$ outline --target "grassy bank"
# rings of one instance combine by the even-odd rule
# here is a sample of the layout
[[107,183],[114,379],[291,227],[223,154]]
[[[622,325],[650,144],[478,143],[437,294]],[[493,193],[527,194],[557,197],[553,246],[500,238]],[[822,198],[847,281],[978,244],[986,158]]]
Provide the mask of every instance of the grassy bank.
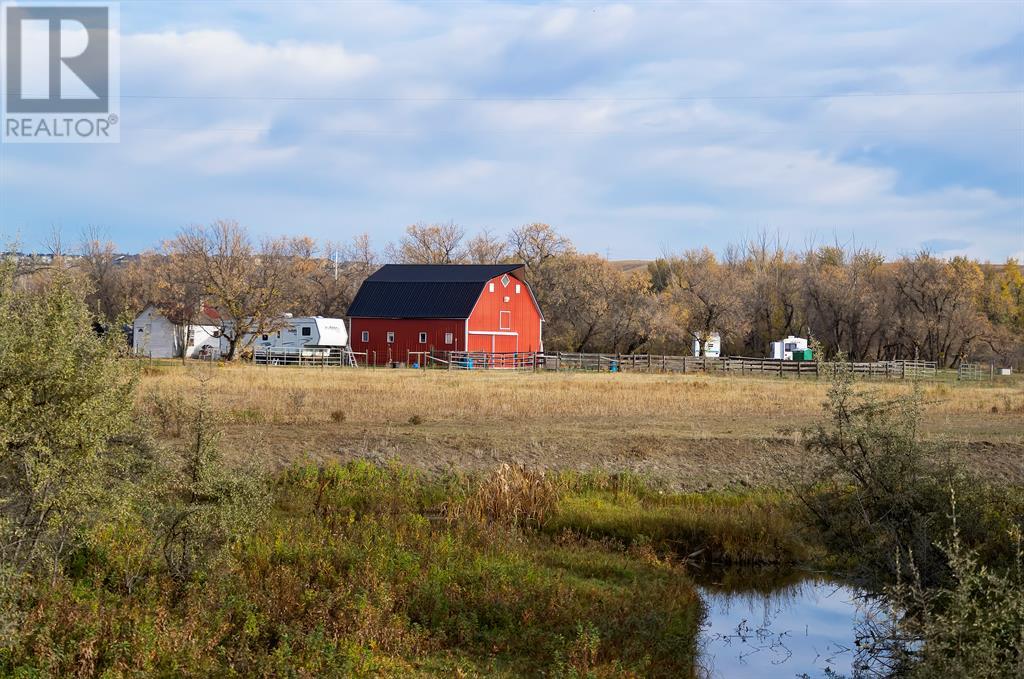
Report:
[[262,675],[273,676],[472,674],[576,676],[686,676],[693,673],[701,604],[679,561],[624,532],[615,543],[585,537],[589,527],[570,511],[578,496],[558,488],[547,522],[564,521],[552,530],[513,518],[522,502],[510,499],[502,516],[455,511],[490,491],[473,480],[429,477],[401,468],[365,465],[295,468],[279,477],[271,517],[249,537],[231,545],[192,581],[182,584],[165,576],[144,525],[106,526],[75,559],[72,575],[30,590],[17,608],[26,612],[0,662],[3,673],[18,676]]
[[672,553],[695,562],[734,565],[804,564],[824,557],[808,541],[806,530],[796,519],[792,498],[777,493],[755,492],[744,494],[714,492],[706,493],[656,494],[593,490],[569,495],[560,501],[558,511],[545,529],[553,533],[565,530],[594,539],[611,539],[623,545],[651,545],[659,551]]

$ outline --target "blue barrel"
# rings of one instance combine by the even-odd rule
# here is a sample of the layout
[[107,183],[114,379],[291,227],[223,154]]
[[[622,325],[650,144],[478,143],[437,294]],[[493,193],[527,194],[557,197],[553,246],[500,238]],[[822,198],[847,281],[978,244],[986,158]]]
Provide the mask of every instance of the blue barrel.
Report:
[[619,368],[617,360],[614,360],[610,361],[610,372],[614,373],[618,372],[618,368]]

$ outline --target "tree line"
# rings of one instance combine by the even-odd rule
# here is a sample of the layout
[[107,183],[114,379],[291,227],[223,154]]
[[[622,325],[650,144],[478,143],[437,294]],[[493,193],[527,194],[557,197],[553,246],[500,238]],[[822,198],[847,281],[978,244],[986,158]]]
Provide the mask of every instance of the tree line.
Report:
[[[828,357],[841,353],[855,360],[922,359],[950,367],[968,359],[1020,365],[1024,359],[1024,273],[1015,259],[996,264],[959,257],[945,259],[925,251],[891,260],[875,249],[827,245],[796,251],[765,235],[728,247],[720,254],[703,247],[665,254],[650,262],[616,262],[578,249],[570,239],[545,223],[526,224],[503,235],[487,230],[471,235],[457,223],[411,224],[398,241],[377,248],[367,233],[344,242],[316,241],[307,237],[255,238],[238,222],[223,220],[207,225],[185,227],[155,250],[120,261],[115,244],[92,229],[84,234],[76,256],[64,261],[90,288],[88,301],[97,316],[110,323],[153,302],[171,321],[185,326],[195,323],[204,304],[216,307],[222,318],[230,358],[242,354],[246,337],[276,330],[284,313],[343,317],[362,282],[383,263],[521,263],[545,316],[545,346],[549,351],[690,353],[695,338],[701,348],[714,332],[720,334],[724,354],[765,356],[771,342],[790,335],[815,337]],[[26,259],[20,277],[23,285],[43,285],[53,264],[35,266]]]

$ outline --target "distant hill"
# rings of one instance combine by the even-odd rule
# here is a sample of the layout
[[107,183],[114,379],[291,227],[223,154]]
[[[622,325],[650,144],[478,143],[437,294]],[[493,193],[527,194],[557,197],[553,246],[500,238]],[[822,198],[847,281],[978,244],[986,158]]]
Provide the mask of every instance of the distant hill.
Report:
[[629,273],[646,269],[651,260],[638,260],[612,260],[608,263],[624,272]]

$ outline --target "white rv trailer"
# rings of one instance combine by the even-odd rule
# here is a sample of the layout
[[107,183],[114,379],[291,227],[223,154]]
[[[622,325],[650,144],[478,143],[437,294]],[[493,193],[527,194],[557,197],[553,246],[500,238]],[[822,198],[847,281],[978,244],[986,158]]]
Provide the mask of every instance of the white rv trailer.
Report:
[[693,355],[698,357],[703,356],[711,358],[718,358],[721,354],[721,339],[720,334],[716,332],[709,335],[705,342],[704,353],[701,353],[701,345],[700,338],[694,335],[693,342]]
[[341,358],[347,354],[348,334],[344,320],[339,318],[328,318],[319,316],[305,317],[292,317],[286,314],[283,325],[279,330],[257,336],[251,344],[256,362],[279,362],[288,363],[302,359],[314,359]]
[[808,339],[788,335],[785,339],[771,343],[771,358],[781,360],[793,360],[793,351],[800,351],[808,348]]

